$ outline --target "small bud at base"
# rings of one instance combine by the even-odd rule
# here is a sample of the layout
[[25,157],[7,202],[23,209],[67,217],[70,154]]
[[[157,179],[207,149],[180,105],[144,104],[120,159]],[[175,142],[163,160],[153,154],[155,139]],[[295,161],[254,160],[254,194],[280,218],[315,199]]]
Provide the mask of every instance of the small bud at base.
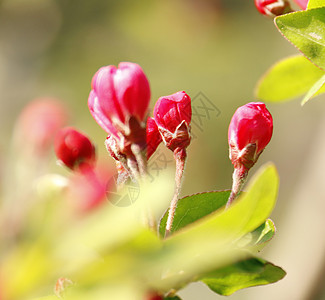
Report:
[[65,165],[69,168],[74,170],[80,167],[81,164],[93,165],[95,161],[95,148],[89,139],[89,138],[84,135],[71,127],[66,127],[59,131],[55,138],[54,144],[55,152],[59,160]]

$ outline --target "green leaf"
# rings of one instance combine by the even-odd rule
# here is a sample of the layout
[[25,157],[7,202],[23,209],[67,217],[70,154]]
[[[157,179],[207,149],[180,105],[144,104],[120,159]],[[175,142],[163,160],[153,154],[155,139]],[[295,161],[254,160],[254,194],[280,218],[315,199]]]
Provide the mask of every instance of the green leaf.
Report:
[[307,102],[314,96],[319,94],[325,92],[325,88],[321,88],[324,87],[325,79],[325,73],[312,87],[304,97],[301,103],[302,106]]
[[240,239],[236,244],[240,247],[244,247],[249,249],[252,251],[258,252],[262,250],[270,240],[274,237],[276,230],[275,224],[274,223],[271,219],[267,219],[265,222],[253,231],[247,234]]
[[281,268],[259,258],[250,258],[243,261],[238,262],[211,272],[200,279],[203,282],[212,290],[217,293],[223,295],[230,295],[238,290],[249,287],[273,283],[283,278],[287,273]]
[[175,297],[165,297],[164,300],[183,300],[177,296],[173,296]]
[[325,6],[324,0],[309,0],[307,7],[308,11],[310,9],[316,8],[323,7]]
[[[171,232],[174,232],[200,219],[217,210],[225,205],[230,195],[230,191],[215,191],[211,192],[208,192],[196,194],[189,196],[183,198],[178,201],[176,212],[174,218],[173,226]],[[165,229],[168,215],[168,210],[164,215],[160,222],[159,233],[163,237],[165,233]]]
[[255,89],[256,97],[264,101],[279,102],[285,101],[302,95],[312,88],[314,84],[324,76],[325,72],[314,65],[303,56],[301,54],[296,56],[288,57],[278,62],[269,69],[263,76],[258,83]]
[[280,16],[275,18],[275,23],[281,33],[305,55],[312,62],[324,70],[325,68],[325,7],[322,7],[304,11],[300,11]]
[[236,246],[234,242],[263,224],[270,214],[275,204],[278,190],[278,185],[279,181],[277,172],[273,164],[265,164],[250,181],[246,192],[241,195],[227,210],[218,210],[199,220],[186,226],[175,232],[165,240],[163,249],[168,260],[165,267],[169,271],[164,280],[164,288],[170,287],[170,282],[178,281],[180,286],[184,283],[192,281],[196,275],[218,267],[224,266],[232,262],[240,260],[246,255],[246,251]]

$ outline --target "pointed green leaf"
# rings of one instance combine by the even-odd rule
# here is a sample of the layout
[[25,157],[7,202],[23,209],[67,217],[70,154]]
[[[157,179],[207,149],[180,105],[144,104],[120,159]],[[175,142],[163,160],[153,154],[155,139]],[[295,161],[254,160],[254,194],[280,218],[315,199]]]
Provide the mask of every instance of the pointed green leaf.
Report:
[[[171,232],[174,232],[184,227],[217,210],[225,205],[230,195],[230,191],[215,191],[209,192],[196,194],[189,196],[183,198],[178,201],[176,212],[174,218],[173,226]],[[160,222],[159,233],[163,237],[165,233],[165,229],[168,215],[168,210],[164,215]]]
[[278,62],[265,73],[258,83],[255,89],[255,93],[257,98],[263,101],[280,102],[288,100],[302,95],[307,92],[324,76],[325,72],[317,67],[300,54],[296,56],[288,57]]
[[324,87],[325,79],[325,73],[312,87],[304,97],[301,103],[302,106],[314,96],[323,92],[324,92],[324,88],[322,89],[323,85]]
[[275,18],[275,23],[281,33],[294,45],[312,62],[324,70],[325,70],[325,21],[325,7],[322,7],[304,11],[300,11],[280,16]]
[[247,234],[240,239],[236,244],[240,247],[245,247],[245,248],[250,250],[251,251],[258,252],[262,250],[266,245],[274,236],[276,232],[276,228],[274,223],[271,219],[267,219],[266,222],[261,225],[253,231]]
[[323,7],[325,6],[325,4],[324,0],[309,0],[308,3],[307,7],[308,11],[310,9],[316,8]]
[[283,269],[259,258],[251,258],[238,262],[232,265],[213,271],[201,278],[201,281],[205,283],[210,289],[219,294],[224,295],[230,295],[238,290],[249,287],[273,283],[283,278],[286,274]]

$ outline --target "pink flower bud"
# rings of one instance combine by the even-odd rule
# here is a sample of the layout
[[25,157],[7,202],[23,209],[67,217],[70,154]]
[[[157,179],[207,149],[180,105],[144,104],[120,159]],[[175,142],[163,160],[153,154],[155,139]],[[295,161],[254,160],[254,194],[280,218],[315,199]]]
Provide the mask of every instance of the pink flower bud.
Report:
[[272,17],[278,16],[287,13],[291,11],[290,3],[286,0],[255,0],[255,5],[259,12],[264,15]]
[[146,76],[141,68],[138,64],[127,62],[123,62],[119,64],[118,68],[112,65],[100,68],[93,77],[92,82],[92,90],[89,97],[89,106],[95,119],[105,130],[110,129],[107,124],[108,122],[116,126],[116,124],[123,124],[127,125],[130,118],[135,117],[139,122],[143,122],[147,115],[150,98],[150,87]]
[[308,0],[295,0],[296,3],[304,10],[308,9],[307,8]]
[[105,115],[105,114],[102,110],[101,106],[99,105],[98,98],[95,92],[92,90],[90,93],[88,100],[88,106],[91,113],[93,117],[96,121],[109,135],[114,135],[112,136],[118,137],[118,133],[117,131],[111,122]]
[[162,141],[162,139],[156,123],[154,119],[155,118],[148,118],[147,121],[147,159],[149,159],[154,152]]
[[48,98],[39,98],[29,103],[23,110],[16,125],[15,132],[15,138],[18,148],[25,150],[29,150],[35,154],[39,155],[43,155],[47,154],[53,145],[54,137],[60,128],[62,128],[66,123],[68,118],[68,114],[66,109],[62,103],[56,99]]
[[55,152],[59,160],[69,168],[72,169],[79,168],[82,164],[86,164],[92,166],[95,161],[95,148],[89,139],[89,138],[84,135],[73,128],[69,127],[65,127],[59,131],[55,138],[54,144]]
[[158,126],[158,128],[162,136],[164,142],[168,148],[174,151],[178,148],[181,149],[185,149],[189,145],[190,141],[190,125],[192,112],[191,107],[191,100],[189,96],[183,90],[174,94],[167,96],[159,98],[154,108],[154,118]]
[[229,126],[228,135],[228,140],[230,148],[230,158],[236,169],[237,168],[242,168],[246,170],[250,169],[255,163],[260,155],[271,139],[273,130],[273,120],[271,115],[264,103],[258,102],[252,102],[238,108],[232,118]]

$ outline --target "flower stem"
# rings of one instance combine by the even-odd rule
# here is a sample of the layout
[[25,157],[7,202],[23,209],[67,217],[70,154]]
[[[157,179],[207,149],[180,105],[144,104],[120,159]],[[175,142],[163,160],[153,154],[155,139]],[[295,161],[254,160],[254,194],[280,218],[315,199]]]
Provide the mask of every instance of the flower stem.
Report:
[[240,192],[246,180],[248,172],[248,170],[243,167],[244,168],[235,168],[234,172],[233,173],[233,183],[231,193],[229,197],[226,205],[226,209],[228,209],[235,199],[236,199]]
[[165,234],[165,238],[169,236],[170,235],[177,206],[178,199],[180,192],[181,188],[181,184],[185,166],[186,157],[186,153],[185,149],[183,149],[179,151],[176,149],[174,153],[174,157],[176,161],[175,183],[175,189],[174,193],[170,206],[168,214],[168,218],[167,220]]

